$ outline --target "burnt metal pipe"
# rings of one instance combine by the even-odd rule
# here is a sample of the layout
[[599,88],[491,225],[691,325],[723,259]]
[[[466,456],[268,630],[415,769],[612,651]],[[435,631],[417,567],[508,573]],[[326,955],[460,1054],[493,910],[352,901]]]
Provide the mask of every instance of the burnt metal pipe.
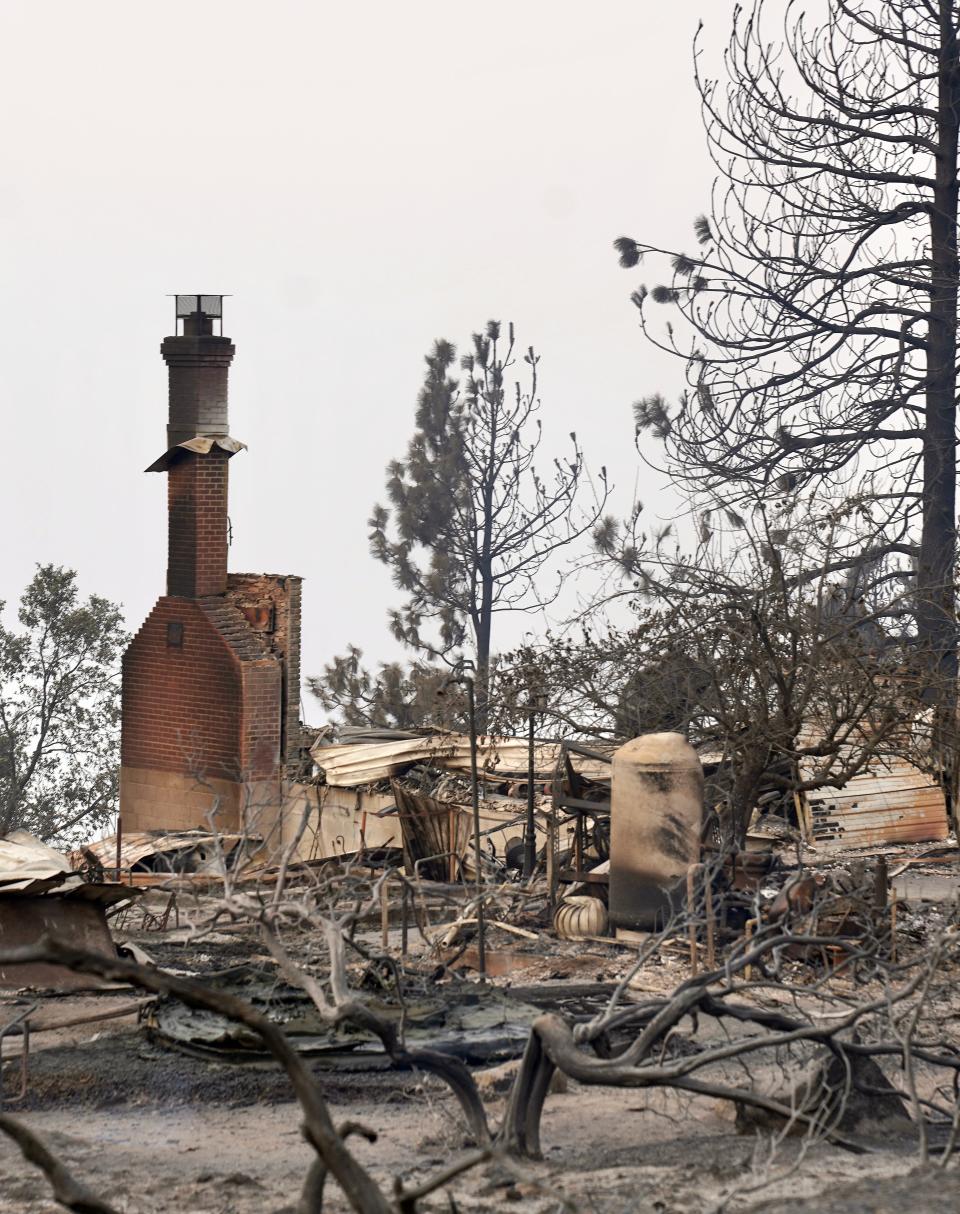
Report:
[[547,706],[547,698],[543,693],[531,692],[528,705],[528,759],[527,782],[527,811],[524,842],[523,875],[526,879],[532,876],[536,865],[535,784],[536,780],[535,757],[535,728],[537,713],[543,713]]
[[474,854],[476,874],[478,945],[478,971],[482,978],[486,973],[485,944],[485,917],[484,913],[480,817],[479,810],[479,791],[477,749],[477,740],[474,681],[472,677],[464,677],[467,693],[469,721],[471,774],[471,792],[474,833]]
[[533,873],[535,865],[536,847],[535,822],[535,791],[534,787],[535,775],[534,739],[535,727],[535,710],[531,703],[528,713],[528,760],[527,783],[527,803],[523,861],[523,876],[528,879]]
[[447,686],[451,684],[459,684],[465,687],[467,696],[470,748],[471,794],[473,821],[473,846],[476,875],[475,880],[477,907],[478,947],[478,971],[482,979],[486,974],[485,919],[483,897],[481,830],[479,807],[478,749],[477,738],[475,686],[473,677],[462,672],[465,663],[458,665],[456,672],[447,679],[436,694],[443,695]]

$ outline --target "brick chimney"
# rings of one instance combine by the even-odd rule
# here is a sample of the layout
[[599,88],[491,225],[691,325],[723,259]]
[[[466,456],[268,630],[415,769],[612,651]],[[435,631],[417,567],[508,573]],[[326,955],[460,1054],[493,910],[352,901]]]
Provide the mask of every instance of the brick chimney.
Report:
[[168,479],[168,540],[167,595],[191,599],[224,594],[227,588],[228,510],[228,453],[214,446],[207,454],[186,453],[170,465]]
[[[228,511],[228,461],[234,450],[222,446],[215,440],[229,439],[228,404],[228,373],[236,349],[230,339],[213,333],[214,318],[223,314],[220,297],[206,296],[178,297],[178,316],[182,316],[183,334],[166,338],[160,349],[169,371],[169,419],[167,427],[167,455],[153,468],[168,471],[168,546],[167,595],[192,599],[225,593],[227,586]],[[195,301],[195,310],[184,314],[190,305],[181,300]],[[208,445],[196,440],[213,439]]]
[[166,590],[126,650],[123,663],[121,771],[121,815],[125,830],[180,829],[203,825],[215,793],[219,820],[225,829],[236,829],[243,813],[247,829],[254,829],[243,807],[256,787],[262,805],[280,805],[283,775],[299,755],[300,579],[290,575],[228,575],[228,462],[244,445],[228,434],[228,373],[236,349],[229,339],[213,331],[222,314],[222,296],[176,296],[178,330],[160,345],[170,381],[166,452],[147,469],[168,474],[168,554]]

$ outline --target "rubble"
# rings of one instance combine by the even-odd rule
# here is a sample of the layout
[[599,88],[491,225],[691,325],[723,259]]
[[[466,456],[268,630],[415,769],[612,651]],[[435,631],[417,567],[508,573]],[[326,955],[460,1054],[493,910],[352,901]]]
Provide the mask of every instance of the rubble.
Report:
[[[107,956],[114,955],[114,947],[106,919],[106,908],[135,898],[137,892],[119,883],[87,880],[73,869],[69,859],[25,831],[13,831],[0,838],[0,950],[37,943],[44,935],[54,936],[70,944]],[[69,990],[100,983],[62,967],[40,964],[0,966],[0,990],[18,990],[23,988]]]
[[401,826],[404,847],[408,864],[413,870],[432,880],[454,882],[457,878],[471,842],[471,820],[466,807],[407,789],[397,781],[392,781],[391,785]]
[[255,836],[233,833],[214,833],[208,830],[124,832],[118,842],[116,834],[85,844],[70,856],[75,869],[87,867],[100,872],[118,871],[125,873],[134,881],[147,874],[206,874],[213,875],[238,868],[256,854],[263,841]]
[[[860,1059],[850,1071],[833,1053],[820,1051],[809,1063],[789,1093],[777,1095],[779,1102],[792,1109],[805,1109],[835,1123],[839,1129],[854,1132],[868,1128],[875,1133],[909,1134],[912,1124],[905,1102],[875,1062],[869,1058]],[[738,1132],[752,1134],[762,1131],[774,1131],[798,1136],[806,1132],[802,1124],[789,1122],[783,1115],[736,1104],[736,1125]]]
[[[504,909],[488,916],[487,979],[483,984],[452,977],[449,970],[471,964],[471,888],[462,888],[463,911],[456,912],[448,883],[437,884],[448,892],[431,913],[431,928],[449,965],[437,966],[423,944],[400,965],[405,989],[400,1003],[379,980],[371,985],[357,961],[349,984],[378,1014],[403,1023],[408,1047],[427,1047],[463,1061],[474,1075],[481,1099],[507,1113],[532,1024],[546,1012],[582,1027],[601,1014],[619,989],[620,1011],[635,1014],[689,982],[691,969],[683,937],[646,938],[647,961],[625,989],[620,987],[638,960],[637,944],[608,938],[591,942],[559,940],[551,929],[547,883],[542,879],[522,890],[506,881],[490,886],[491,904]],[[424,1103],[441,1099],[435,1086],[407,1079],[407,1087],[390,1086],[388,1056],[374,1033],[348,1022],[331,1027],[303,992],[281,980],[272,961],[248,959],[258,949],[255,928],[245,938],[218,933],[191,942],[189,931],[155,933],[150,947],[160,964],[243,998],[283,1027],[303,1057],[323,1076],[323,1084],[354,1117],[358,1092],[366,1092],[373,1111],[389,1092],[404,1103],[407,1133],[422,1122]],[[129,1092],[130,1101],[149,1099],[150,1077],[179,1074],[176,1055],[185,1055],[216,1092],[244,1092],[243,1103],[277,1099],[275,1083],[264,1072],[266,1054],[256,1034],[214,1013],[193,1011],[179,1000],[162,996],[149,1011],[145,1030],[152,1044],[138,1047],[140,1084]],[[809,1074],[789,1077],[792,1087],[778,1087],[778,1074],[760,1074],[761,1088],[779,1108],[820,1110],[813,1091],[823,1089],[847,1094],[836,1106],[836,1133],[909,1136],[913,1122],[902,1115],[903,1099],[867,1067],[860,1077],[866,1091],[847,1091],[827,1066],[821,1075],[811,1061]],[[783,894],[790,914],[809,913],[829,899],[851,898],[875,887],[876,856],[858,864],[832,858],[815,870],[797,868],[786,840],[782,864],[750,898],[765,920],[772,923],[773,905]],[[796,1014],[806,999],[816,1000],[822,967],[817,958],[782,958],[794,992],[779,1003],[771,977],[758,970],[760,1004],[771,1014]],[[573,1108],[615,1109],[615,1101],[562,1075],[549,1081],[550,1140],[557,1143],[557,1101],[570,1101]],[[782,1143],[805,1131],[803,1121],[745,1106],[737,1108],[739,1132],[775,1134]],[[711,1045],[686,1029],[674,1032],[657,1048],[665,1066]],[[884,858],[892,872],[904,860],[918,860],[907,872],[925,875],[920,847],[893,847]],[[615,1059],[632,1039],[628,1029],[615,1026],[603,1048]],[[743,931],[733,922],[717,945],[723,959],[735,952]],[[695,1125],[700,1114],[689,1107],[667,1105],[671,1124]],[[357,939],[363,949],[377,948],[378,923],[359,926]],[[734,1140],[716,1116],[706,1131],[729,1149]],[[903,907],[900,928],[905,938],[923,918]],[[726,887],[717,890],[718,928],[725,899],[742,894]],[[396,958],[396,926],[392,927],[385,954]],[[216,895],[198,892],[197,898],[215,906]],[[556,1171],[557,1183],[567,1187],[570,1174]],[[457,937],[468,946],[457,956]],[[940,856],[931,860],[945,876]],[[735,1030],[722,1041],[740,1040]]]
[[[306,823],[297,855],[301,859],[365,856],[383,849],[403,847],[406,871],[438,882],[476,881],[469,738],[465,735],[435,730],[411,731],[342,728],[339,741],[332,742],[329,730],[321,730],[309,750],[316,767],[315,783],[300,786]],[[560,883],[578,880],[609,855],[610,755],[598,750],[566,742],[534,743],[534,849],[556,895]],[[521,873],[528,811],[528,740],[483,736],[478,741],[479,812],[481,862],[486,879]]]
[[[553,772],[537,776],[538,865],[529,879],[508,858],[522,836],[526,805],[520,773],[486,772],[482,802],[483,872],[473,870],[471,788],[461,773],[420,757],[373,787],[314,786],[321,816],[326,793],[344,797],[344,813],[358,820],[355,850],[267,866],[238,834],[214,838],[202,831],[126,836],[121,841],[122,864],[134,877],[215,876],[225,858],[233,869],[228,887],[230,915],[216,919],[220,895],[214,881],[185,882],[191,900],[179,932],[158,921],[147,949],[170,974],[188,974],[210,989],[237,996],[270,1019],[328,1084],[368,1081],[375,1101],[402,1089],[410,1100],[424,1100],[424,1080],[389,1088],[388,1068],[410,1069],[417,1051],[429,1051],[467,1066],[482,1100],[502,1101],[505,1121],[523,1068],[517,1062],[538,1032],[555,1048],[581,1051],[543,1082],[551,1100],[591,1100],[586,1083],[606,1084],[649,1014],[705,982],[700,1018],[675,1023],[648,1055],[649,1073],[730,1048],[784,1019],[830,1026],[860,990],[883,1002],[875,965],[923,950],[931,933],[954,922],[956,849],[895,843],[843,852],[810,844],[779,802],[767,801],[751,825],[746,850],[718,853],[709,836],[679,877],[676,921],[619,939],[607,935],[607,876],[617,857],[611,854],[609,765],[596,760],[605,780],[580,774],[562,745]],[[912,1132],[901,1093],[869,1058],[849,1091],[830,1056],[823,1067],[807,1049],[808,1073],[777,1065],[732,1085],[749,1096],[736,1110],[740,1131],[806,1136],[819,1117],[825,1143],[832,1136]],[[163,993],[146,1007],[141,1073],[163,1075],[184,1054],[223,1091],[234,1090],[221,1072],[243,1072],[235,1090],[276,1092],[259,1076],[269,1056],[256,1029]],[[236,908],[268,906],[281,881],[285,904],[297,902],[306,921],[283,940],[332,1000],[334,988],[317,924],[349,911],[350,968],[345,985],[351,999],[401,1037],[397,1053],[362,1016],[330,1017],[265,952],[264,936]],[[814,947],[788,941],[746,969],[722,1028],[705,1024],[752,940],[770,939],[780,926],[788,933],[828,936]],[[28,880],[75,886],[83,879],[57,858],[35,856]],[[84,849],[75,859],[87,871],[115,868],[116,838]],[[618,1014],[599,1038],[588,1034],[615,1003]],[[361,747],[424,741],[421,735],[406,739],[364,739]],[[845,964],[868,941],[872,961]],[[676,1125],[689,1116],[689,1108],[669,1106]],[[751,1102],[751,1092],[767,1099],[767,1110]],[[736,1017],[755,1013],[759,1019],[743,1026]],[[130,944],[146,943],[145,935],[131,932]]]
[[82,878],[74,871],[69,859],[26,831],[17,830],[0,837],[0,894],[18,893],[39,895],[55,888],[65,889],[78,887],[83,884]]
[[[470,738],[465,734],[437,731],[425,731],[417,734],[405,733],[385,741],[379,732],[374,740],[330,742],[323,736],[312,746],[311,755],[326,784],[338,787],[358,787],[390,779],[417,763],[424,763],[435,769],[467,775],[471,768]],[[483,780],[501,783],[511,777],[516,781],[526,777],[528,769],[528,743],[523,739],[481,736],[478,740],[478,765]],[[561,743],[536,742],[534,749],[535,777],[545,781],[553,775],[561,756]],[[588,778],[609,779],[608,761],[576,754],[572,760],[575,769]]]
[[[459,981],[416,994],[409,992],[404,1000],[386,1000],[381,993],[367,1001],[377,1014],[397,1023],[402,1019],[407,1047],[424,1046],[475,1065],[516,1057],[521,1053],[538,1010],[496,987]],[[391,1064],[380,1041],[372,1031],[348,1022],[328,1023],[303,991],[278,981],[274,971],[238,966],[230,974],[217,980],[217,989],[240,996],[282,1026],[297,1051],[327,1066],[357,1070],[379,1069]],[[248,1029],[216,1013],[188,1008],[175,997],[161,997],[152,1008],[148,1023],[151,1034],[195,1054],[222,1061],[249,1062],[268,1057],[259,1038]]]

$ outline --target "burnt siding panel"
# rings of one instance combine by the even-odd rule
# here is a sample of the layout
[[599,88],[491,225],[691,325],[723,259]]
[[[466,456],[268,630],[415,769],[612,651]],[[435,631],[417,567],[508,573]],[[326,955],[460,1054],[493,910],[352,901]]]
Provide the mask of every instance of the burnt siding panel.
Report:
[[944,793],[933,778],[903,760],[888,759],[878,762],[868,771],[852,778],[841,790],[822,789],[807,794],[814,844],[825,851],[869,846],[889,842],[914,842],[937,841],[947,838],[949,827]]

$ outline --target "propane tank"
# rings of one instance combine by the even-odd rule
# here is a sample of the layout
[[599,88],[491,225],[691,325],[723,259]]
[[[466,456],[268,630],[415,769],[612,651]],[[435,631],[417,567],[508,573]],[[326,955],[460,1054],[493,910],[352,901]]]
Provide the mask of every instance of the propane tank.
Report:
[[621,746],[613,755],[612,770],[609,900],[610,923],[615,927],[653,931],[662,925],[683,899],[687,868],[699,860],[703,802],[703,771],[698,755],[682,735],[673,732],[644,735]]

